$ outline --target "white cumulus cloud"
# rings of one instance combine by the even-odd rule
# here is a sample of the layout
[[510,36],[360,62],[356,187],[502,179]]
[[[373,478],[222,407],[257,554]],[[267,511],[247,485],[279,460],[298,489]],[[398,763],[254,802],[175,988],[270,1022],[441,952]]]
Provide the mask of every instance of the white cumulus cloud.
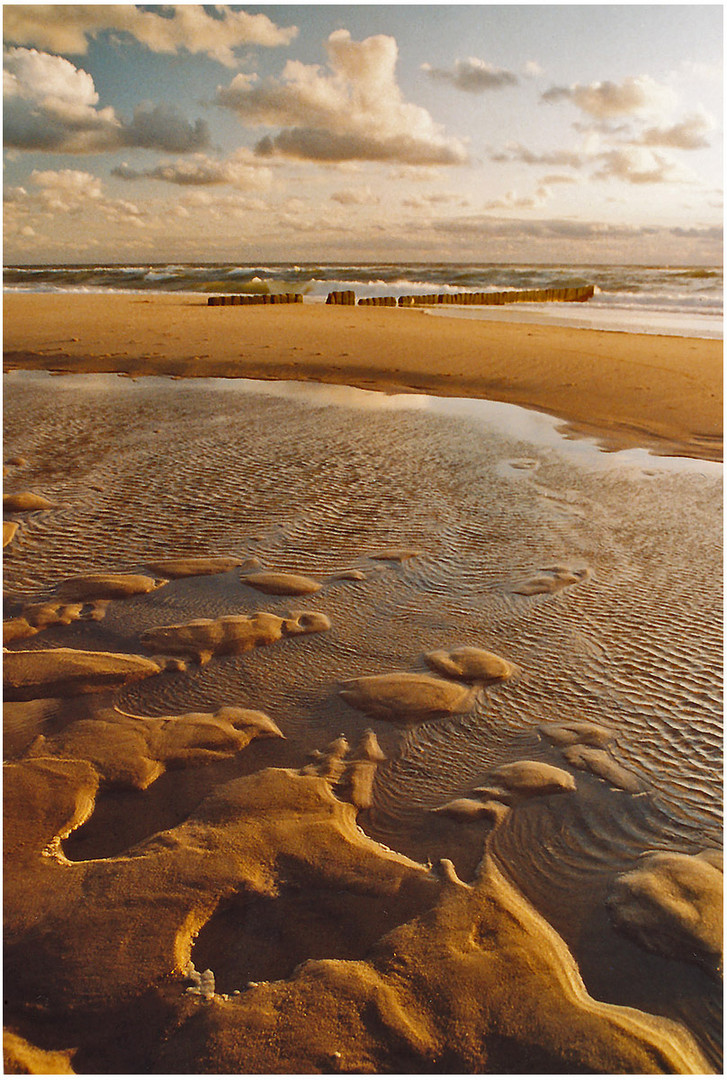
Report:
[[497,67],[479,58],[457,59],[452,69],[436,68],[425,62],[420,68],[432,79],[449,83],[458,89],[471,93],[479,93],[518,84],[519,79],[513,72]]
[[633,184],[672,183],[689,183],[696,179],[694,173],[668,155],[641,146],[628,146],[607,151],[599,155],[602,165],[594,175],[595,179],[616,179]]
[[247,125],[283,128],[279,133],[262,138],[255,149],[263,156],[279,155],[323,162],[355,160],[384,161],[410,164],[456,164],[466,161],[467,153],[461,141],[445,137],[426,109],[404,100],[395,75],[398,50],[394,38],[379,34],[357,43],[346,30],[337,30],[327,40],[328,69],[289,60],[280,79],[257,80],[249,75],[237,75],[228,86],[217,88],[216,103],[235,111]]
[[111,170],[112,175],[124,180],[133,181],[141,179],[157,180],[181,186],[212,186],[224,184],[246,189],[267,189],[272,181],[272,170],[267,166],[262,166],[249,151],[243,149],[225,159],[216,159],[204,154],[195,154],[186,159],[138,170],[125,163]]
[[353,189],[344,189],[331,194],[330,199],[344,206],[371,206],[380,204],[380,197],[374,194],[370,187],[367,186],[363,188]]
[[715,122],[704,111],[699,111],[686,117],[681,121],[671,125],[650,127],[643,132],[640,140],[644,145],[651,146],[669,147],[679,149],[699,149],[708,147],[710,144],[705,135],[716,127]]
[[674,91],[645,75],[636,77],[629,77],[619,84],[611,81],[596,82],[589,84],[573,84],[567,87],[554,85],[542,94],[541,101],[548,103],[569,101],[591,116],[601,119],[644,113],[663,113],[672,107],[675,101]]
[[270,47],[288,45],[297,34],[297,27],[279,28],[264,14],[251,14],[222,5],[216,5],[213,13],[201,5],[165,6],[162,10],[150,11],[134,5],[6,5],[4,9],[4,39],[20,45],[31,45],[58,53],[85,55],[89,41],[104,31],[126,32],[152,52],[177,54],[180,50],[205,54],[225,65],[232,66],[235,62],[234,49],[251,45]]
[[129,121],[119,117],[112,107],[99,108],[99,98],[92,76],[84,70],[77,68],[67,59],[34,49],[11,47],[4,52],[4,141],[6,147],[20,150],[68,153],[93,153],[113,151],[126,147],[140,147],[179,153],[202,150],[210,141],[205,121],[188,122],[173,105],[147,103],[138,106]]

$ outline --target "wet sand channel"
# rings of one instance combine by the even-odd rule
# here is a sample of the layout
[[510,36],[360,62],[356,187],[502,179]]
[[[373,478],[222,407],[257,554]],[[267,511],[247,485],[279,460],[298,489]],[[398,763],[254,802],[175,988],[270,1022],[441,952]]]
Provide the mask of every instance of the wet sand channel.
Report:
[[310,384],[13,372],[5,376],[6,837],[6,1022],[25,1054],[61,1053],[76,1072],[707,1072],[720,1070],[721,768],[721,466],[629,450],[605,454],[587,439],[566,438],[553,418],[499,403],[376,393]]

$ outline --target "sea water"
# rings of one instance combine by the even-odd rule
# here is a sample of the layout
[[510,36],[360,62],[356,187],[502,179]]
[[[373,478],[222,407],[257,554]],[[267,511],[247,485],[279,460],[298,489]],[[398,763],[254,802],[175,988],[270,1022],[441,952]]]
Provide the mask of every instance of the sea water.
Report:
[[330,291],[353,290],[358,297],[520,290],[596,286],[596,295],[586,303],[518,304],[495,308],[461,308],[451,305],[437,314],[448,317],[482,318],[576,326],[607,330],[718,338],[722,337],[723,279],[720,267],[623,266],[619,265],[549,265],[421,263],[376,264],[292,263],[249,264],[241,263],[54,266],[8,266],[4,272],[4,288],[11,291],[70,292],[179,292],[204,293],[225,292],[260,293],[301,292],[309,302],[323,302]]

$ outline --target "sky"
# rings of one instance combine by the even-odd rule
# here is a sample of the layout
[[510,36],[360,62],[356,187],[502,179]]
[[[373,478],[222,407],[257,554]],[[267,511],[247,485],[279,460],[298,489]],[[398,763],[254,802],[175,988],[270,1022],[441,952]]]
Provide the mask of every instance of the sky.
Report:
[[473,4],[174,6],[5,4],[4,14],[4,264],[224,262],[442,262],[718,264],[722,257],[722,5]]

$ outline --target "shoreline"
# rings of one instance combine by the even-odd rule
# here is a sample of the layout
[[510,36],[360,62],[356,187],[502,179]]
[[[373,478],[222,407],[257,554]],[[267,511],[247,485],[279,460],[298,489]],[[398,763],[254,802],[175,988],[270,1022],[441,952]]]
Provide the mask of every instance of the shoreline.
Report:
[[722,460],[722,342],[715,339],[689,338],[518,323],[426,317],[426,311],[308,304],[243,307],[208,307],[206,300],[164,293],[153,296],[26,294],[6,294],[4,298],[4,370],[49,370],[66,373],[116,372],[134,376],[217,377],[307,381],[348,385],[391,393],[424,392],[442,396],[485,398],[519,405],[557,416],[573,433],[595,437],[607,450],[642,447],[663,455]]

